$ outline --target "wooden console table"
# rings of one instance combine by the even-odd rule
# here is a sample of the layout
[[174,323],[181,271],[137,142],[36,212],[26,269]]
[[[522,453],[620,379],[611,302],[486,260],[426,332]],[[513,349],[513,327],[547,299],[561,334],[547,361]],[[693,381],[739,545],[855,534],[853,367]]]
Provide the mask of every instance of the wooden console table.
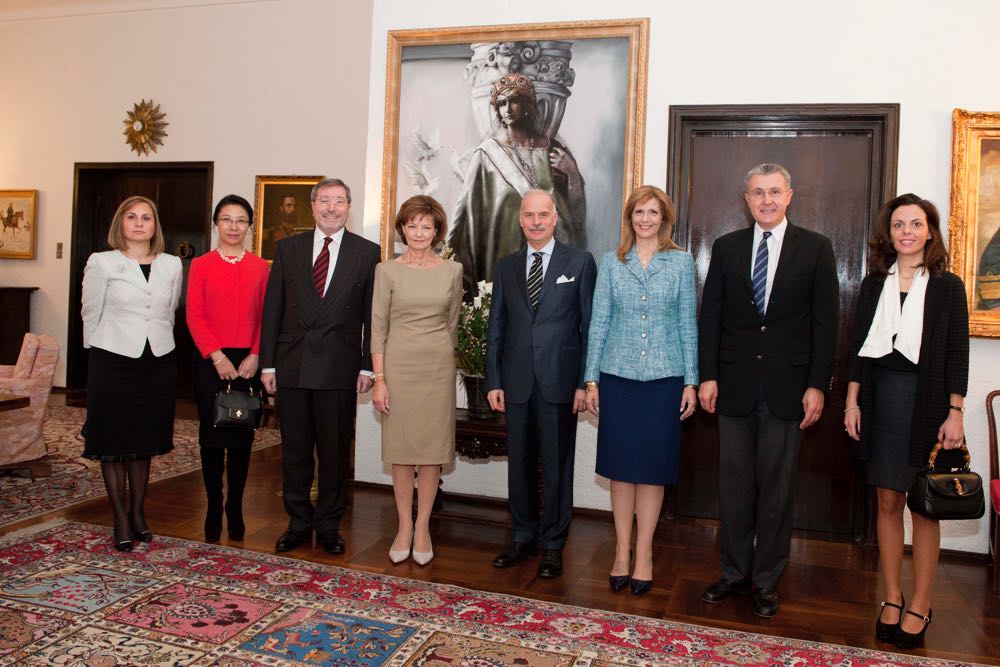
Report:
[[503,457],[507,456],[506,443],[506,431],[505,418],[502,413],[495,413],[492,418],[483,419],[472,417],[467,409],[456,409],[456,453],[461,456],[473,459],[486,459],[492,457]]

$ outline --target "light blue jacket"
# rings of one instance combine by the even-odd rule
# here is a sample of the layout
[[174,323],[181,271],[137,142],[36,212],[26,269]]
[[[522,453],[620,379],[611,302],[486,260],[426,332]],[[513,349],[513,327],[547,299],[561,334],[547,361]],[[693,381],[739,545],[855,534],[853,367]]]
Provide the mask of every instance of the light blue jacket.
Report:
[[698,367],[695,272],[692,255],[680,250],[669,250],[655,254],[647,269],[643,270],[633,247],[623,264],[614,252],[607,253],[603,258],[599,269],[593,302],[585,377],[587,381],[597,381],[601,372],[632,380],[642,381],[683,376],[684,384],[698,385]]

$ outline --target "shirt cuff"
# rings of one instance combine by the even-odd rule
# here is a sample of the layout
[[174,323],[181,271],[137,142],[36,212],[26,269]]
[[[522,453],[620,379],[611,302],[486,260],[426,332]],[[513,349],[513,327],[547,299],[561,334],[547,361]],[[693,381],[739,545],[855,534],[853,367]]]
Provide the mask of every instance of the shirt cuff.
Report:
[[265,369],[261,369],[261,373],[272,373],[272,374],[276,372],[275,368],[263,368]]
[[373,379],[374,375],[373,371],[365,370],[363,369],[359,371],[359,375],[363,375]]

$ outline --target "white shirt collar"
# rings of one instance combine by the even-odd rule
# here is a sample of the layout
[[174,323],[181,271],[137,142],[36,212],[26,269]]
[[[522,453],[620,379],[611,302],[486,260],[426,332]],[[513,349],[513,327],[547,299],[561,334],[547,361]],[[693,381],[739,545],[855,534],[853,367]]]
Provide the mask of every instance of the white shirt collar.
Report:
[[[324,238],[326,238],[326,235],[318,226],[314,228],[314,244],[318,243],[322,244]],[[334,242],[339,246],[341,245],[346,227],[343,227],[331,236]]]
[[[780,223],[773,228],[769,230],[774,238],[778,241],[782,240],[788,225],[787,218],[786,216]],[[761,238],[765,230],[755,221],[754,228],[754,232],[755,238]]]
[[533,252],[540,252],[546,255],[551,256],[554,250],[555,243],[555,239],[553,236],[549,241],[544,247],[539,250],[535,250],[531,245],[527,245],[527,253],[530,258]]

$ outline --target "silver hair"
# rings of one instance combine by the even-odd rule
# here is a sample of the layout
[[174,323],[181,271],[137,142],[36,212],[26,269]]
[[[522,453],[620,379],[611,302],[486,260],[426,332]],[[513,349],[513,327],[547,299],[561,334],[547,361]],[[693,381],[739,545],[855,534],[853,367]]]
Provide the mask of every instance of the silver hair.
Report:
[[777,163],[762,163],[755,166],[747,172],[745,179],[745,189],[749,188],[749,183],[752,177],[758,175],[766,176],[777,173],[783,177],[787,189],[791,189],[791,176],[785,167]]
[[528,196],[538,194],[543,195],[548,198],[551,204],[554,211],[556,210],[556,207],[553,195],[550,192],[543,189],[533,188],[524,193],[522,197],[522,203]]
[[346,192],[346,198],[349,205],[351,202],[351,191],[348,185],[340,179],[334,178],[325,178],[317,183],[311,190],[310,199],[311,202],[315,202],[319,191],[324,188],[330,186],[338,186],[343,188]]

